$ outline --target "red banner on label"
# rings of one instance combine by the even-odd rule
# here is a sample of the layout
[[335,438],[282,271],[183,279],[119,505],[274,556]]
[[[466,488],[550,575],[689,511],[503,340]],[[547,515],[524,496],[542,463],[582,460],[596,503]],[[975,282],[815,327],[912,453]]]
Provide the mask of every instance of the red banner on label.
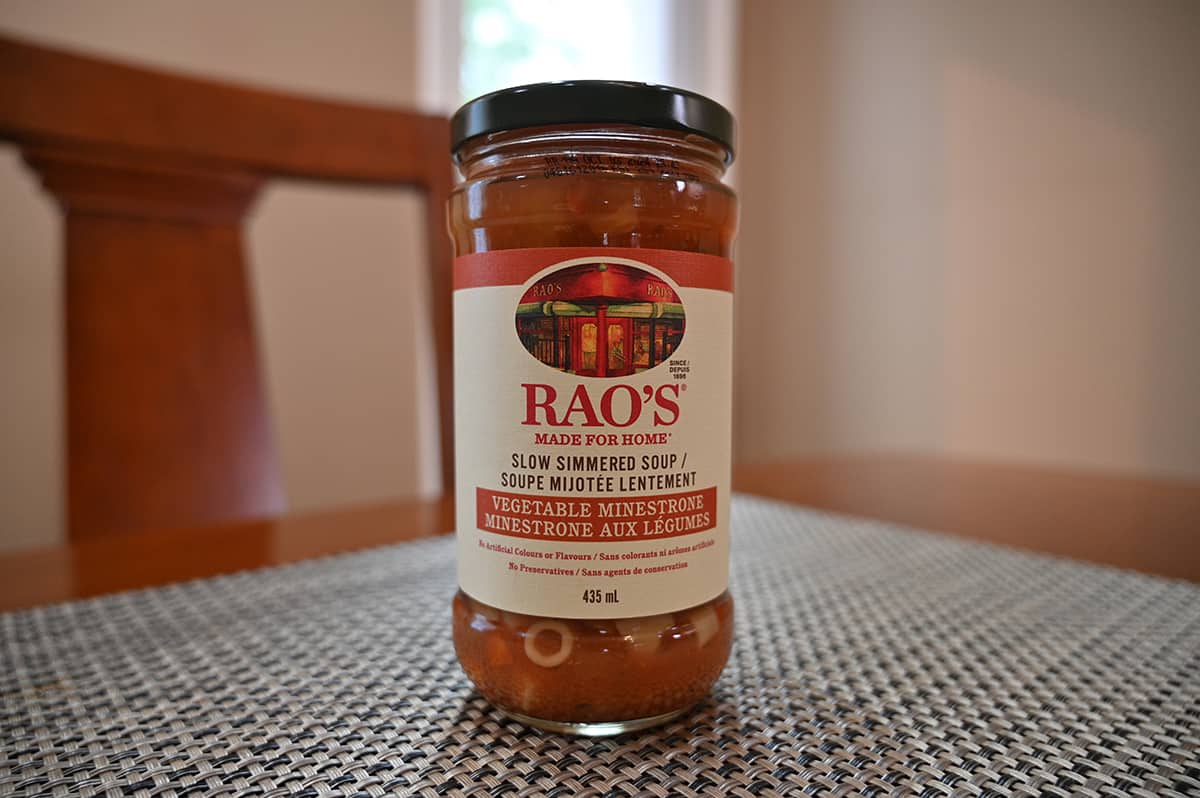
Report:
[[557,247],[489,251],[459,256],[454,261],[454,290],[501,285],[521,285],[546,267],[569,260],[592,258],[599,264],[611,259],[629,259],[657,268],[681,286],[727,291],[733,291],[733,264],[728,258],[684,251],[615,247]]
[[567,542],[612,542],[663,539],[702,532],[715,528],[717,519],[716,487],[676,494],[633,497],[584,497],[538,496],[499,492],[476,487],[477,526],[479,530],[528,539]]

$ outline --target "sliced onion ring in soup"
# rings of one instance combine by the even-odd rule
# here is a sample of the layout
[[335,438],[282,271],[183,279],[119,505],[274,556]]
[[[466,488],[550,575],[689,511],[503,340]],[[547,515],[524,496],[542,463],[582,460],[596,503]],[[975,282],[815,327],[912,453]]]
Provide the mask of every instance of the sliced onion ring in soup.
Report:
[[[575,637],[566,624],[555,620],[541,620],[532,624],[526,632],[524,638],[524,649],[527,656],[534,664],[547,668],[557,667],[567,660],[573,650]],[[546,654],[539,650],[536,643],[537,637],[544,632],[555,632],[559,634],[559,649],[551,654]]]

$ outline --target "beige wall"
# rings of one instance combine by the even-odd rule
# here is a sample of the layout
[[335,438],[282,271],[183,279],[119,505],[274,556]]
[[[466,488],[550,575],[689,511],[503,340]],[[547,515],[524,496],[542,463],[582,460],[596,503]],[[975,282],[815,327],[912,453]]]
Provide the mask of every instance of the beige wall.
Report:
[[1200,476],[1200,104],[1200,5],[1183,2],[911,2],[750,0],[743,5],[740,189],[744,200],[739,259],[738,454],[745,459],[804,453],[896,450]]
[[[911,2],[747,0],[742,9],[739,286],[737,452],[744,459],[830,452],[895,450],[1200,475],[1200,185],[1200,115],[1194,76],[1200,73],[1200,6],[1184,2]],[[288,184],[272,188],[260,203],[248,239],[272,401],[291,506],[297,509],[434,490],[431,399],[408,382],[427,357],[414,343],[423,321],[411,280],[420,255],[407,233],[419,211],[412,197]],[[0,5],[0,29],[208,75],[355,99],[401,104],[415,97],[412,2],[196,2],[9,0]],[[61,536],[60,317],[56,212],[10,150],[0,150],[0,253],[0,364],[6,376],[0,414],[0,548]]]
[[[428,355],[416,346],[424,319],[416,279],[423,254],[418,235],[419,200],[399,193],[296,184],[273,185],[259,201],[247,239],[272,406],[290,506],[294,509],[389,498],[437,489],[431,394],[410,384]],[[205,0],[73,2],[69,0],[8,0],[0,5],[0,29],[6,33],[202,75],[284,89],[392,105],[410,105],[415,97],[415,2],[373,0],[336,4],[313,0]],[[0,148],[0,258],[0,365],[6,378],[0,405],[0,549],[55,541],[62,536],[61,323],[58,213],[10,148]]]

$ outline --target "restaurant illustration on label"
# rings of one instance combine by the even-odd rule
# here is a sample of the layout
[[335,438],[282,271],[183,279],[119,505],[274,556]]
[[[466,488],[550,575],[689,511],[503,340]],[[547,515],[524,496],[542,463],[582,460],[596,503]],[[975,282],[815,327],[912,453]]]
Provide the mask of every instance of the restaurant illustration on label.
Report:
[[516,331],[523,347],[541,363],[568,374],[593,377],[625,377],[654,368],[669,359],[681,343],[686,327],[684,307],[676,291],[664,279],[633,265],[599,262],[568,266],[548,274],[527,289],[516,310]]
[[460,587],[471,599],[503,611],[538,617],[592,619],[611,617],[618,604],[623,617],[652,617],[703,605],[725,591],[728,578],[729,474],[732,272],[728,259],[654,249],[597,248],[502,250],[460,256],[455,263],[454,317],[456,346],[457,496]]

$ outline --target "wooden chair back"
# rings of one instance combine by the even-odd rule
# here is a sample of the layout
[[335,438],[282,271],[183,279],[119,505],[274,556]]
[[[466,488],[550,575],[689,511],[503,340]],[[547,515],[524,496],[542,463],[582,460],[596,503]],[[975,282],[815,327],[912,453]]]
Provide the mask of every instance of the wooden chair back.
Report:
[[268,413],[243,258],[243,221],[262,184],[274,177],[415,188],[425,193],[431,316],[435,346],[443,485],[452,485],[451,255],[443,208],[452,183],[447,119],[405,111],[331,102],[196,79],[81,56],[0,37],[0,140],[13,141],[64,212],[65,230],[67,519],[71,539],[272,515],[284,508],[281,476]]

